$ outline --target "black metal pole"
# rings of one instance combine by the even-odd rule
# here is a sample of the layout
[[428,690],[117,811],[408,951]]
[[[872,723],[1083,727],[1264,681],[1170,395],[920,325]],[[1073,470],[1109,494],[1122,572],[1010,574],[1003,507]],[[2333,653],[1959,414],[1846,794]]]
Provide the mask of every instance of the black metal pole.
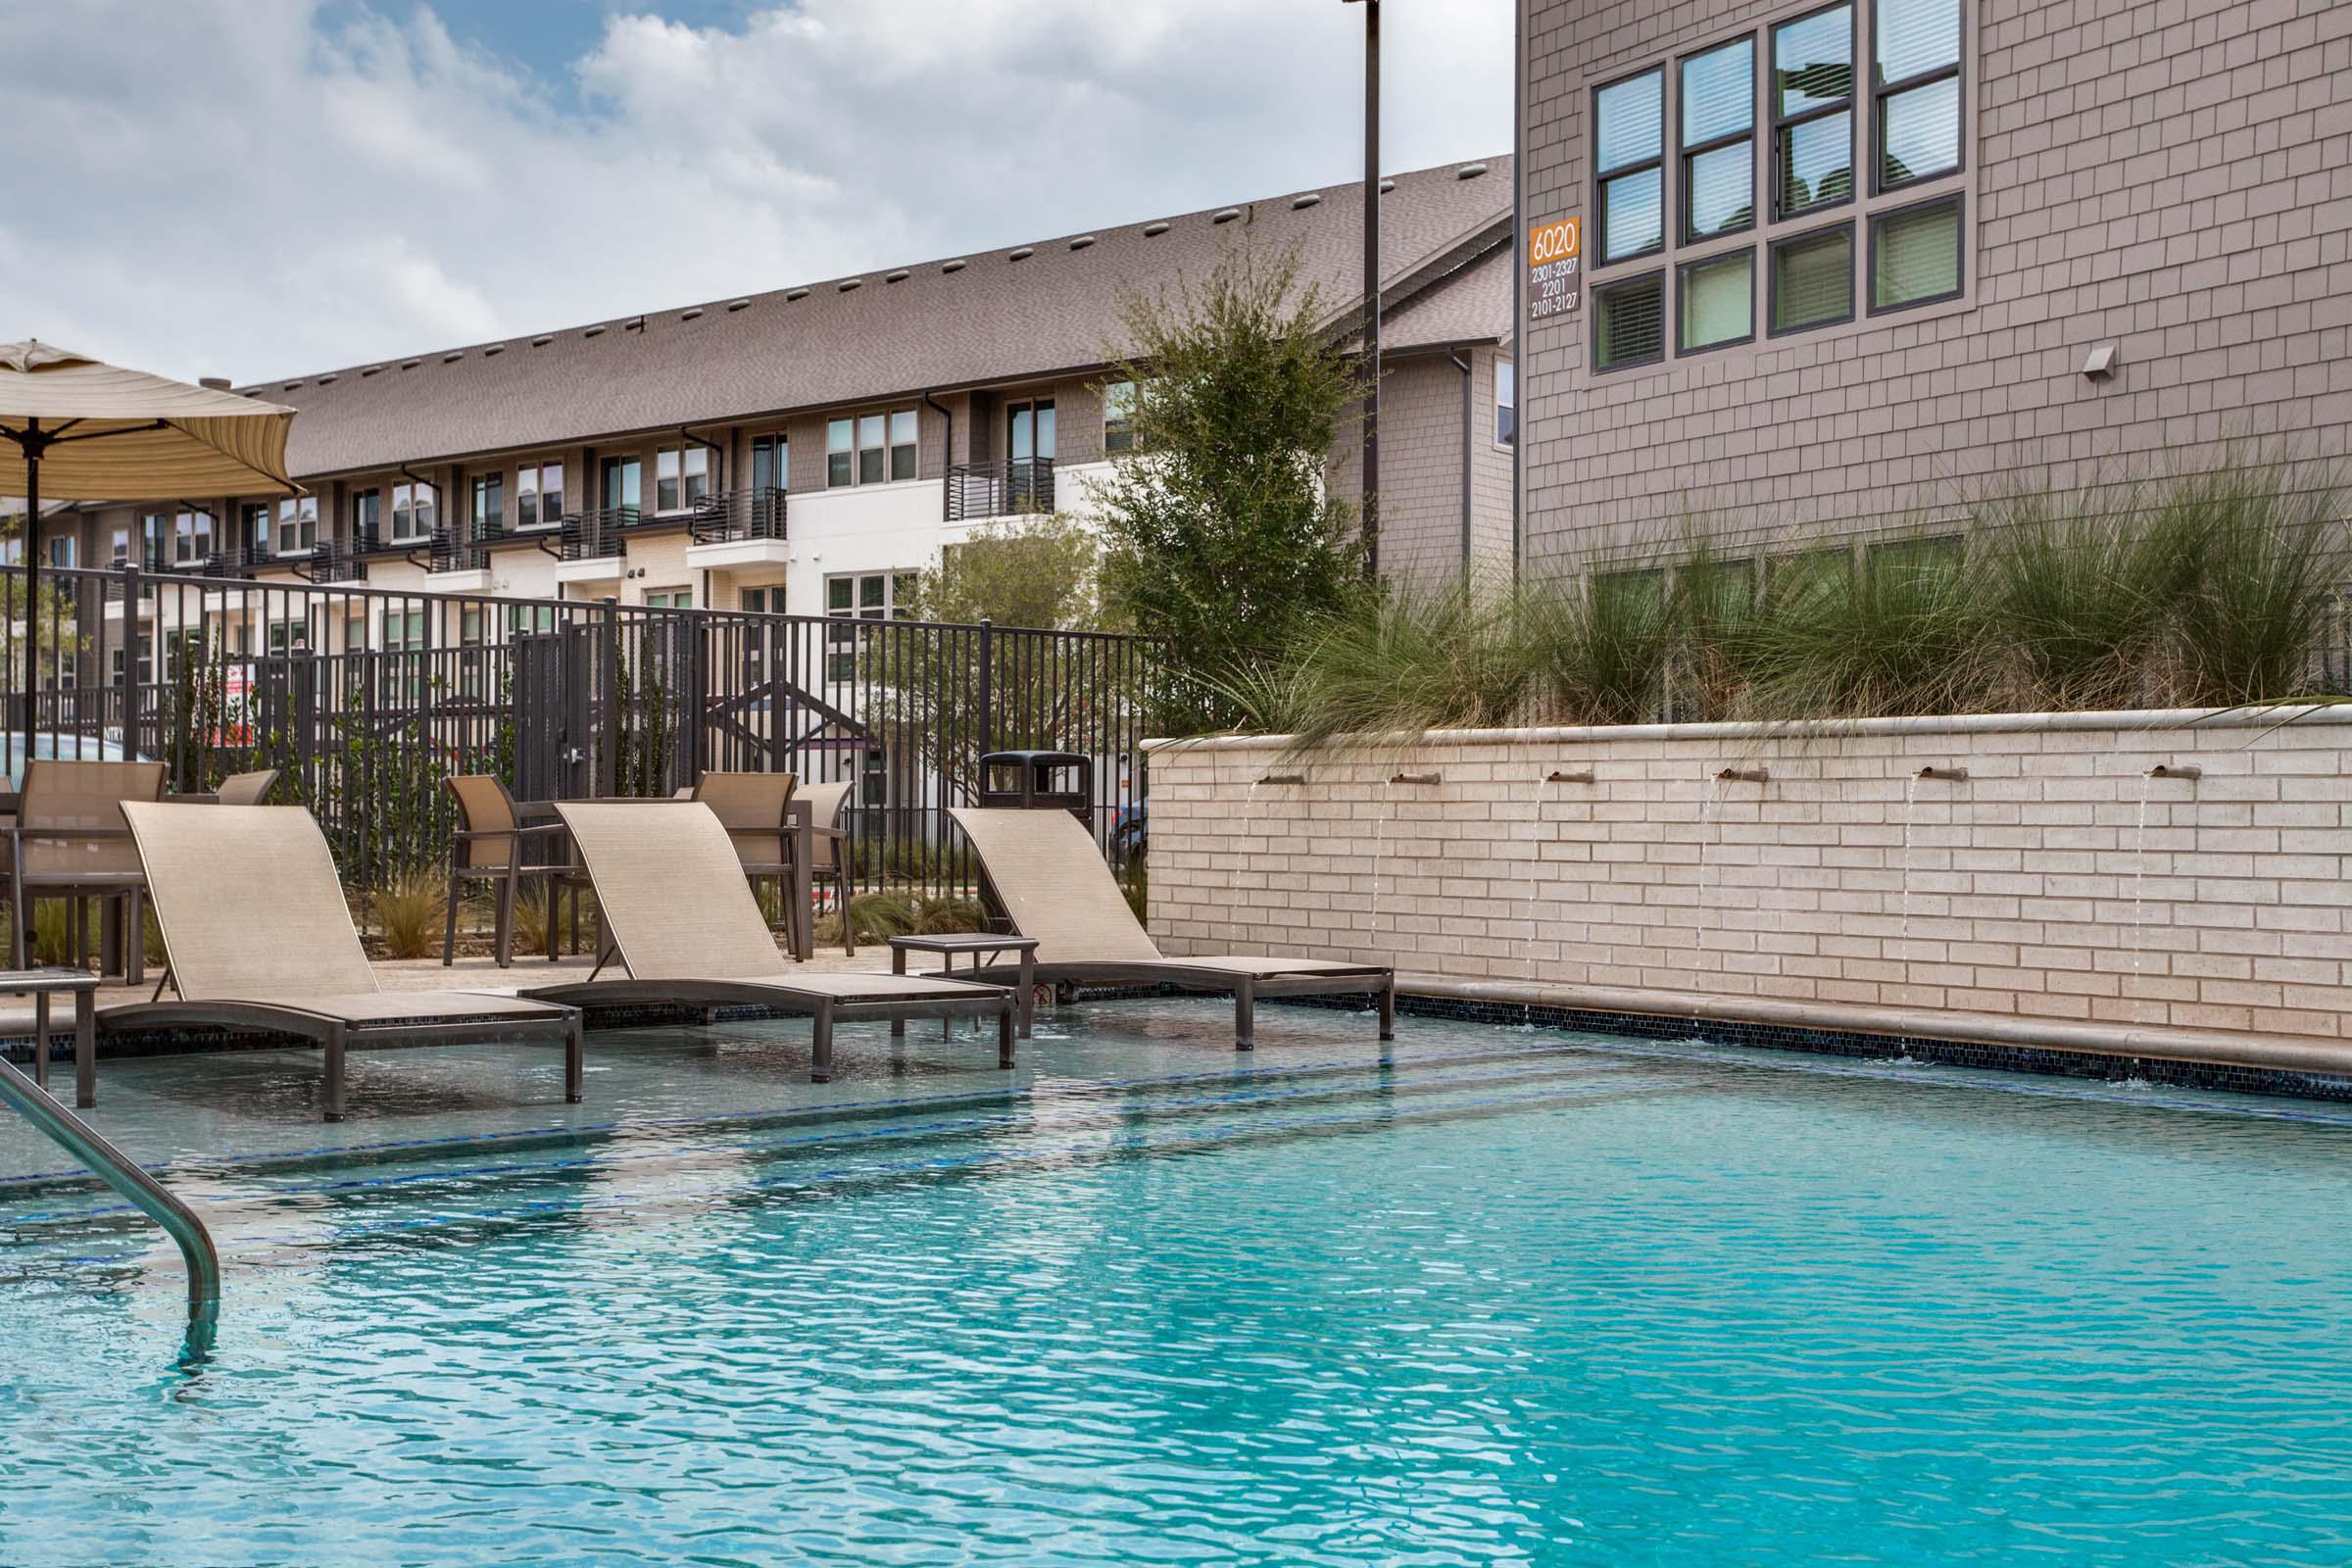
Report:
[[29,778],[29,765],[34,754],[34,736],[36,725],[37,659],[39,642],[37,602],[39,522],[39,453],[42,443],[38,417],[25,421],[29,440],[24,446],[26,477],[26,512],[24,552],[26,602],[25,614],[23,749],[19,782]]
[[1380,0],[1364,0],[1366,16],[1365,49],[1364,211],[1363,261],[1366,300],[1365,354],[1369,371],[1362,437],[1361,504],[1368,578],[1377,583],[1380,573],[1378,442],[1381,368],[1380,205]]

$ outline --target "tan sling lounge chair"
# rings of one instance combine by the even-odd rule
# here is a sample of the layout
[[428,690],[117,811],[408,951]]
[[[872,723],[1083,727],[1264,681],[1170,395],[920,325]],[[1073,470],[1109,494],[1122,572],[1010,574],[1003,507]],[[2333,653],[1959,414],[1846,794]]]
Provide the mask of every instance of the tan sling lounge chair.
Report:
[[[1135,916],[1088,828],[1063,809],[951,808],[978,855],[987,886],[1019,934],[1037,940],[1036,974],[1041,981],[1120,985],[1167,984],[1183,989],[1234,996],[1236,1049],[1252,1050],[1254,1003],[1260,997],[1368,993],[1378,997],[1381,1040],[1394,1039],[1395,980],[1393,967],[1325,960],[1239,956],[1163,956]],[[999,978],[1002,971],[984,969],[983,976]]]
[[556,983],[526,990],[526,996],[582,1005],[612,1004],[750,1005],[809,1014],[813,1023],[811,1082],[829,1081],[834,1025],[841,1020],[993,1016],[999,1020],[999,1066],[1014,1065],[1014,995],[1004,987],[957,980],[874,974],[801,974],[780,952],[752,893],[737,850],[715,813],[698,801],[558,802],[605,916],[609,961],[617,956],[628,977]]
[[297,808],[130,802],[122,809],[139,851],[177,999],[104,1008],[97,1017],[101,1030],[127,1031],[193,1025],[282,1032],[319,1041],[325,1050],[325,1120],[344,1119],[346,1050],[464,1043],[562,1042],[565,1052],[565,1099],[577,1102],[582,1087],[581,1019],[576,1009],[484,993],[381,991],[353,925],[325,838],[308,811]]

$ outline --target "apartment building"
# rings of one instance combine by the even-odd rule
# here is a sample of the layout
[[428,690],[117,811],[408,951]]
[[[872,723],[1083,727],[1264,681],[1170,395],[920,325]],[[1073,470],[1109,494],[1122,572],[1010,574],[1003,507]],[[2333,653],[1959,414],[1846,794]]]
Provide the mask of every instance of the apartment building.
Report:
[[[1132,386],[1107,380],[1122,295],[1204,277],[1229,240],[1299,247],[1304,277],[1322,286],[1337,341],[1361,315],[1360,186],[1349,184],[579,325],[259,382],[236,390],[296,408],[288,464],[308,493],[293,498],[205,497],[167,507],[83,507],[45,525],[46,561],[272,582],[363,583],[371,588],[880,617],[895,613],[908,577],[992,521],[1039,511],[1090,515],[1094,480],[1134,450]],[[1401,174],[1382,183],[1387,365],[1385,559],[1399,575],[1460,572],[1470,558],[1508,563],[1509,308],[1510,163],[1495,160]],[[479,640],[518,629],[478,623],[418,630],[402,609],[397,626],[336,628],[323,651],[355,638]],[[224,628],[231,644],[261,652],[318,631],[258,625]],[[1336,449],[1331,482],[1354,492],[1354,431]]]
[[1791,534],[1854,540],[1944,530],[1971,490],[2008,483],[2066,485],[2214,462],[2231,442],[2340,460],[2352,399],[2352,6],[2292,0],[1708,0],[1663,8],[1632,0],[1521,0],[1528,414],[1522,456],[1527,570],[1559,571],[1671,535],[1689,514],[1768,551]]

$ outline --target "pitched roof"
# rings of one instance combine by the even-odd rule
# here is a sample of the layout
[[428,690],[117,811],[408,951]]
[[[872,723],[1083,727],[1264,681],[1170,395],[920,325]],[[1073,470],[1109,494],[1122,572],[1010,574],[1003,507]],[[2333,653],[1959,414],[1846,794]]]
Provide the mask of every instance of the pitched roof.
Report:
[[1511,336],[1513,247],[1506,236],[1489,250],[1384,314],[1382,332],[1384,353],[1401,353],[1421,349],[1502,342]]
[[[1233,233],[1300,247],[1303,275],[1342,295],[1360,291],[1361,187],[1359,182],[746,296],[256,384],[239,390],[298,409],[287,453],[291,472],[311,476],[576,441],[582,437],[707,423],[1094,367],[1103,363],[1121,293],[1205,274]],[[1446,261],[1460,244],[1509,223],[1510,159],[1492,158],[1479,177],[1454,165],[1394,176],[1383,204],[1384,290]],[[1496,338],[1507,328],[1507,296],[1498,320],[1480,335]]]

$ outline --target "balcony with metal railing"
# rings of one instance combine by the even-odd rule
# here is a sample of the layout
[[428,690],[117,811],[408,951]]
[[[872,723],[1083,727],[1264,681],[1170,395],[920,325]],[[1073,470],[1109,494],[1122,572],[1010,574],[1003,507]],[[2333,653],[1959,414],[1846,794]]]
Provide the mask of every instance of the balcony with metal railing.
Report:
[[1054,459],[1040,457],[953,465],[948,473],[945,507],[946,520],[953,522],[1053,512],[1054,508]]
[[786,536],[787,492],[771,486],[733,490],[705,498],[689,514],[689,529],[694,545],[710,545],[763,541],[782,541]]

